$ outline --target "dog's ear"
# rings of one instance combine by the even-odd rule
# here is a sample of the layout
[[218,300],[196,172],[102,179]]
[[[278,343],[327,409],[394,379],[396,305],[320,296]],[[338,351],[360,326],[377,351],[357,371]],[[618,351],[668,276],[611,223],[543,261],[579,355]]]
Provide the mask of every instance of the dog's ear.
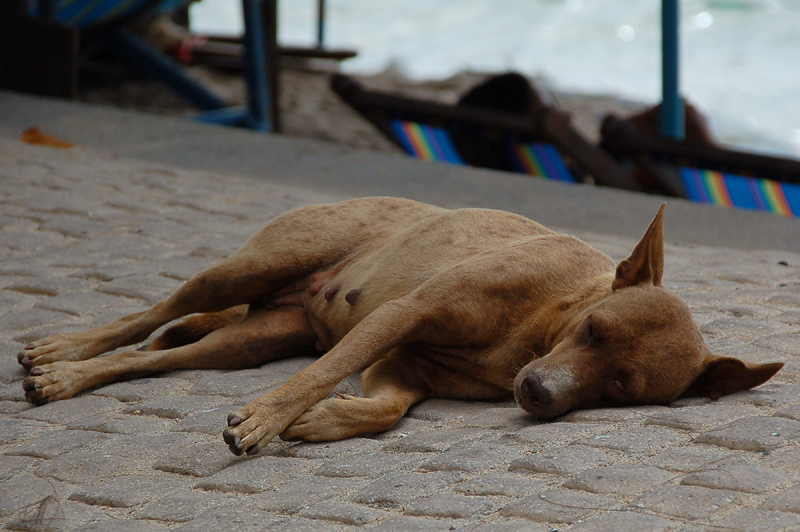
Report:
[[686,390],[679,397],[705,397],[716,399],[722,396],[753,388],[766,382],[771,378],[783,367],[784,363],[749,364],[735,358],[717,356],[709,354],[704,362],[705,369]]
[[611,289],[616,290],[649,282],[656,286],[661,285],[664,263],[663,238],[663,220],[666,203],[663,203],[641,240],[634,249],[630,257],[620,263],[616,271],[616,276]]

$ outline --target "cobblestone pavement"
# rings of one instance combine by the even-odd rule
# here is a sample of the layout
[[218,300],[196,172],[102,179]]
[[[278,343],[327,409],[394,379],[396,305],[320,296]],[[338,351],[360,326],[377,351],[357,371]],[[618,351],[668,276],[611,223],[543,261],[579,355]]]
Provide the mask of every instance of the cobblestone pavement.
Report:
[[[0,387],[0,524],[11,530],[195,531],[224,530],[462,530],[467,531],[800,530],[800,254],[722,250],[688,245],[668,244],[666,284],[686,298],[714,351],[752,361],[786,361],[786,367],[766,386],[717,401],[687,400],[672,405],[578,411],[547,424],[533,424],[513,403],[424,402],[386,434],[325,444],[272,443],[262,455],[248,458],[231,456],[220,437],[227,412],[278,385],[311,360],[289,360],[246,371],[182,371],[105,386],[64,401],[34,408],[24,403],[16,354],[25,343],[54,333],[88,328],[141,309],[165,297],[190,276],[234,250],[259,226],[282,211],[327,198],[245,177],[205,174],[113,157],[86,149],[58,150],[0,140]],[[634,243],[620,237],[579,235],[617,259],[624,258]],[[339,389],[357,394],[358,379],[350,379]]]

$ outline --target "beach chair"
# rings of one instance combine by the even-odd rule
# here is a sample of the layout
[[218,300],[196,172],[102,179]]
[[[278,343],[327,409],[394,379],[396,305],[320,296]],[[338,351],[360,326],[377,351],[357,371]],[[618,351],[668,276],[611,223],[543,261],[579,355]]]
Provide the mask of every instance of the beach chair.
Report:
[[410,155],[422,159],[469,165],[526,174],[563,182],[584,182],[590,174],[596,184],[621,188],[635,189],[640,186],[632,180],[627,180],[611,157],[588,143],[573,128],[567,115],[551,107],[544,106],[527,115],[501,111],[469,105],[446,105],[369,90],[348,76],[337,74],[332,77],[331,86],[341,99],[361,114],[389,139]]
[[631,161],[633,167],[631,175],[654,192],[689,199],[696,202],[770,212],[786,216],[800,217],[800,160],[755,154],[714,146],[644,135],[630,122],[610,115],[604,121],[602,127],[602,146],[619,159]]
[[241,0],[245,30],[243,38],[245,58],[245,70],[248,92],[248,106],[229,108],[226,102],[186,73],[183,67],[126,28],[128,23],[154,9],[177,5],[176,0],[37,0],[32,13],[41,18],[66,24],[80,29],[82,49],[91,49],[99,45],[107,47],[126,62],[146,72],[165,84],[200,110],[207,111],[195,118],[206,122],[247,127],[262,131],[277,131],[279,127],[277,105],[277,44],[276,40],[277,0]]

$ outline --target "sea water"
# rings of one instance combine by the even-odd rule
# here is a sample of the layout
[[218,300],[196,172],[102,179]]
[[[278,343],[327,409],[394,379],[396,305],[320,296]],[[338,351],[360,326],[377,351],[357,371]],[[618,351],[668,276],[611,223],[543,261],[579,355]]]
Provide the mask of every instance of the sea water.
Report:
[[[511,70],[545,78],[557,90],[607,94],[653,104],[661,99],[661,54],[660,0],[326,0],[325,45],[332,48],[354,48],[359,55],[343,64],[345,72],[374,73],[393,66],[415,79],[443,78],[465,69],[493,72]],[[682,94],[710,117],[715,134],[725,141],[758,150],[800,155],[800,0],[681,0],[680,5],[680,84]],[[279,5],[279,41],[288,45],[316,45],[316,0],[280,0]],[[236,0],[203,0],[192,7],[192,23],[196,31],[238,33],[242,31],[241,4]]]

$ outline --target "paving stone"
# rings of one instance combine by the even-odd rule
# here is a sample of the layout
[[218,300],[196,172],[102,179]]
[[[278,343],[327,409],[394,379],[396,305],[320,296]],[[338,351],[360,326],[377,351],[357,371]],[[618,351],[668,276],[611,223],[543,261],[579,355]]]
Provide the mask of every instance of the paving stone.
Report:
[[168,420],[152,416],[141,416],[129,415],[113,412],[107,412],[94,415],[78,420],[67,425],[67,429],[77,429],[112,434],[140,434],[144,433],[151,434],[169,431],[176,423],[172,420]]
[[40,463],[36,471],[37,476],[45,478],[53,478],[78,485],[88,479],[107,478],[119,476],[140,474],[149,471],[149,466],[142,462],[110,454],[100,454],[95,451],[81,451],[68,453]]
[[464,532],[557,532],[558,528],[541,523],[533,523],[529,521],[515,520],[494,520],[489,522],[463,527]]
[[289,481],[279,486],[270,491],[260,494],[249,499],[249,503],[261,510],[289,513],[296,513],[313,503],[327,500],[333,498],[343,499],[366,483],[359,479],[323,477],[310,477]]
[[286,381],[284,374],[271,375],[260,370],[239,370],[226,373],[213,374],[202,378],[189,389],[188,393],[192,395],[220,395],[228,397],[239,397],[255,393],[264,394]]
[[[218,408],[229,400],[221,396],[174,396],[168,395],[154,399],[136,403],[123,409],[123,413],[137,415],[150,415],[170,419],[182,419],[192,415],[206,413],[219,412]],[[185,382],[185,378],[176,380]]]
[[315,475],[331,477],[362,477],[375,478],[390,472],[401,470],[409,470],[414,468],[423,461],[425,455],[408,453],[396,454],[389,454],[377,452],[360,453],[324,462],[316,471]]
[[800,447],[795,447],[779,452],[769,454],[761,463],[763,465],[770,468],[776,468],[791,475],[800,475]]
[[187,416],[180,421],[170,430],[180,432],[198,432],[211,435],[221,435],[226,427],[227,416],[231,411],[236,410],[239,406],[228,403],[212,406]]
[[659,426],[643,426],[628,429],[610,432],[581,440],[579,443],[592,446],[617,450],[629,454],[653,454],[666,448],[690,441],[690,437],[682,432]]
[[351,527],[338,523],[318,521],[308,519],[301,517],[289,517],[271,523],[262,529],[266,532],[282,532],[288,530],[295,532],[343,532],[348,531]]
[[237,504],[226,508],[216,508],[205,511],[199,517],[172,530],[179,532],[205,532],[223,530],[227,532],[251,532],[255,530],[262,531],[281,520],[276,515],[250,508],[245,509]]
[[435,431],[423,432],[410,435],[408,437],[393,441],[384,445],[381,450],[391,452],[431,452],[442,451],[461,441],[478,437],[483,434],[483,430],[472,428],[463,428],[444,431]]
[[18,516],[5,525],[7,529],[31,532],[68,532],[82,530],[91,523],[101,521],[107,518],[106,512],[92,506],[81,503],[64,500],[60,500],[54,496],[49,496],[39,503],[21,512]]
[[512,403],[505,406],[499,407],[484,408],[479,411],[469,415],[464,416],[463,423],[466,426],[508,431],[515,431],[532,425],[534,422],[531,416],[523,410]]
[[560,447],[579,439],[604,431],[608,429],[600,425],[594,425],[577,423],[555,422],[527,427],[507,434],[504,437],[511,441],[525,443],[534,450],[541,450],[556,447]]
[[24,345],[13,342],[0,342],[0,353],[4,354],[0,358],[0,383],[8,384],[19,381],[25,377],[27,373],[22,366],[17,363],[16,354],[21,351]]
[[[36,407],[32,404],[20,401],[0,400],[0,414],[17,414]],[[21,386],[15,383],[11,386],[19,386],[21,389]]]
[[107,308],[126,306],[126,302],[118,297],[98,292],[93,291],[81,291],[71,292],[43,299],[34,305],[35,308],[64,313],[75,316],[91,315],[100,313]]
[[401,418],[390,430],[368,436],[372,439],[383,442],[391,442],[406,438],[408,436],[443,428],[442,422],[434,422],[413,418],[406,417]]
[[620,505],[615,499],[586,492],[560,489],[553,489],[521,500],[503,508],[501,514],[508,517],[520,517],[538,522],[561,523],[573,523],[594,510],[601,510],[614,508]]
[[790,512],[800,514],[800,484],[797,484],[767,499],[760,507],[761,509]]
[[233,506],[238,503],[238,497],[230,494],[224,494],[191,490],[182,490],[178,493],[167,495],[153,500],[147,503],[133,515],[137,519],[147,519],[172,523],[181,523],[191,521],[197,518],[204,512]]
[[62,312],[56,312],[40,308],[32,308],[4,316],[0,316],[0,329],[7,332],[12,331],[20,331],[37,328],[45,324],[51,324],[59,322],[66,319],[69,315]]
[[77,449],[90,446],[94,447],[101,441],[108,439],[107,436],[93,432],[88,432],[77,430],[65,430],[61,431],[54,431],[29,441],[22,446],[5,451],[6,455],[28,456],[40,458],[51,459]]
[[487,409],[496,407],[497,403],[490,402],[474,401],[467,402],[447,399],[430,399],[417,404],[408,410],[407,414],[409,417],[431,421],[462,421]]
[[746,464],[737,464],[696,472],[688,475],[681,480],[681,485],[692,485],[710,488],[751,493],[762,493],[791,485],[791,479],[786,475],[761,466]]
[[[0,423],[0,444],[11,444],[35,438],[44,433],[52,432],[55,428],[50,425],[36,421],[22,420],[15,419],[10,416],[1,416],[5,423]],[[18,418],[20,414],[16,416]]]
[[[0,400],[21,403],[26,402],[23,388],[20,381],[7,384],[0,384]],[[21,412],[28,411],[26,410],[21,410]]]
[[797,333],[789,333],[787,334],[777,334],[763,337],[758,339],[753,342],[757,347],[762,347],[793,356],[796,355],[797,339]]
[[167,472],[198,477],[207,477],[221,471],[238,460],[226,446],[219,443],[208,443],[206,444],[198,444],[181,448],[174,448],[173,451],[159,459],[153,466],[155,469]]
[[110,519],[85,525],[81,529],[82,531],[93,532],[129,532],[134,529],[137,532],[164,532],[168,529],[164,526],[156,523],[152,523],[144,521],[131,522],[131,520],[123,519]]
[[720,404],[734,403],[777,408],[783,407],[789,405],[797,404],[800,399],[800,385],[790,385],[774,382],[770,382],[755,389],[748,390],[724,397],[719,400]]
[[360,505],[336,502],[321,502],[301,511],[299,515],[303,517],[361,526],[369,524],[389,516],[387,512],[381,510]]
[[440,493],[415,501],[405,509],[405,514],[415,516],[461,519],[479,517],[492,513],[497,509],[497,505],[489,499],[479,497],[454,494]]
[[46,480],[35,477],[29,474],[21,474],[0,482],[0,517],[5,517],[19,510],[39,504],[48,497],[54,495],[54,489],[52,484]]
[[374,481],[356,492],[351,498],[352,502],[367,504],[373,506],[403,506],[423,497],[433,494],[449,485],[464,480],[463,476],[456,472],[435,472],[431,473],[398,473],[385,476]]
[[645,407],[630,407],[602,408],[578,410],[570,412],[557,419],[562,422],[589,423],[598,423],[638,421],[648,416],[652,411],[662,409],[667,407],[659,407],[647,406]]
[[32,469],[34,464],[35,464],[39,461],[31,457],[11,456],[0,455],[0,482],[4,481],[22,472],[26,472]]
[[693,444],[687,446],[668,449],[646,460],[645,464],[668,470],[683,472],[692,472],[720,466],[733,464],[744,460],[741,454],[728,449],[710,445]]
[[313,460],[304,460],[266,456],[258,456],[250,459],[239,459],[236,463],[196,484],[197,488],[222,492],[255,493],[264,492],[286,481],[297,478],[309,473],[312,469],[319,465],[319,461]]
[[774,415],[778,417],[783,417],[797,421],[800,421],[800,405],[794,405],[777,411]]
[[67,424],[98,413],[120,410],[123,404],[113,399],[96,396],[86,396],[74,397],[69,400],[52,402],[16,415],[20,418],[43,421],[48,423]]
[[529,476],[506,473],[489,473],[472,478],[455,486],[454,490],[465,495],[474,496],[504,496],[517,498],[526,497],[543,490],[551,485],[552,481],[536,478]]
[[639,465],[613,465],[606,467],[594,468],[583,472],[564,482],[563,486],[567,488],[579,489],[593,493],[625,495],[635,495],[662,485],[673,479],[676,475],[651,466]]
[[588,517],[569,529],[572,532],[608,532],[631,531],[665,532],[675,530],[684,530],[683,524],[654,516],[630,511],[620,511]]
[[456,529],[453,521],[442,519],[431,520],[413,517],[397,516],[381,522],[367,529],[370,532],[406,532],[412,530],[416,532],[439,532],[452,530]]
[[[188,487],[187,483],[179,481],[181,477],[173,476],[169,477],[163,476],[154,478],[150,476],[138,475],[127,475],[82,486],[69,496],[69,500],[81,502],[92,505],[107,506],[118,508],[128,508],[140,506],[168,492]],[[88,477],[84,480],[92,479]]]
[[119,296],[128,298],[141,300],[150,305],[153,305],[162,300],[169,294],[175,292],[180,285],[180,282],[174,279],[169,279],[159,275],[140,275],[124,277],[106,281],[96,287],[96,291],[114,296]]
[[525,455],[514,460],[510,465],[509,470],[513,471],[517,470],[530,471],[560,475],[573,475],[588,469],[610,465],[617,460],[605,452],[581,445],[571,445],[566,447],[562,447]]
[[772,532],[778,530],[796,530],[800,529],[800,515],[789,513],[757,509],[755,508],[745,508],[745,509],[733,511],[720,520],[713,523],[717,527],[725,527],[730,530],[734,530],[744,532]]
[[85,282],[73,278],[53,277],[50,276],[46,277],[31,277],[18,279],[4,288],[10,290],[26,294],[46,296],[55,296],[77,288],[86,286]]
[[643,509],[659,514],[690,520],[704,519],[737,504],[741,504],[746,501],[740,493],[724,490],[704,488],[697,486],[677,486],[671,485],[658,488],[644,495],[635,501],[634,505],[638,508]]
[[284,456],[298,458],[321,459],[333,459],[353,454],[374,451],[380,447],[380,443],[372,439],[364,438],[349,438],[349,439],[331,442],[317,443],[300,443],[292,445],[280,451],[276,456]]
[[732,423],[699,435],[694,441],[700,443],[708,443],[738,450],[759,451],[777,449],[797,439],[800,435],[800,422],[783,418],[762,416],[737,420]]
[[439,454],[432,459],[427,461],[419,466],[419,471],[460,471],[473,473],[486,470],[506,470],[511,462],[519,455],[519,449],[514,446],[503,445],[489,440],[470,441],[466,444],[458,444]]
[[142,378],[124,382],[114,383],[100,388],[94,391],[93,394],[102,396],[111,397],[125,403],[151,400],[156,397],[167,395],[178,389],[187,388],[190,383],[182,379],[171,378],[167,377],[156,377],[154,378]]
[[709,405],[666,409],[651,414],[646,420],[646,424],[663,425],[672,428],[697,432],[705,431],[718,426],[723,423],[732,421],[741,418],[761,414],[759,409],[736,405],[729,405],[717,403]]
[[[163,456],[176,454],[177,450],[199,443],[209,443],[212,437],[195,433],[188,434],[180,433],[161,433],[159,434],[147,434],[117,435],[104,441],[98,445],[96,451],[98,455],[117,457],[123,459],[152,463]],[[223,447],[227,447],[218,436],[212,439]]]

